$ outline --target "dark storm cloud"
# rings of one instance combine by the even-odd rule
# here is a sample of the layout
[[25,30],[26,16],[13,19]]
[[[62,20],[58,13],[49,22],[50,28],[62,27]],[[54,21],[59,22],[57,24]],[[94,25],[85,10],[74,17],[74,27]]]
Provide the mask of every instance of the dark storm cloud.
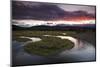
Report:
[[87,6],[80,6],[70,5],[54,4],[44,3],[40,3],[28,1],[13,1],[12,6],[12,14],[14,19],[29,19],[44,20],[55,20],[60,19],[64,17],[75,17],[79,16],[77,17],[82,16],[95,17],[95,11],[94,7],[90,6],[91,7]]
[[58,5],[60,8],[66,11],[80,11],[78,10],[89,12],[87,13],[95,14],[95,6],[89,6],[77,5]]

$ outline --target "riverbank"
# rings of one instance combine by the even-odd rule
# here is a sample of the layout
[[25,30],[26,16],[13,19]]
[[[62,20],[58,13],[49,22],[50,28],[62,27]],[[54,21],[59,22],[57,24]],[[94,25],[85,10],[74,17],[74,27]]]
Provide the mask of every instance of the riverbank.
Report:
[[90,43],[95,47],[96,47],[96,33],[93,31],[86,31],[88,32],[77,33],[76,35],[72,35],[72,36],[81,40],[86,41]]

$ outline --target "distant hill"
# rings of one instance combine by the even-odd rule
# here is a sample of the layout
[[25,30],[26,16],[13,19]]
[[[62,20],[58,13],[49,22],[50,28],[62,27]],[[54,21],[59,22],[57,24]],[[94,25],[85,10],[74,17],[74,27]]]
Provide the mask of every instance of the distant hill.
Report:
[[53,31],[58,30],[64,31],[67,30],[81,30],[90,29],[95,30],[95,25],[93,24],[89,25],[87,25],[83,26],[85,25],[81,26],[77,25],[79,26],[75,25],[77,26],[61,26],[63,25],[59,26],[61,25],[53,26],[48,26],[42,25],[38,26],[26,27],[22,27],[14,25],[12,25],[12,30],[53,30],[51,31],[55,30]]

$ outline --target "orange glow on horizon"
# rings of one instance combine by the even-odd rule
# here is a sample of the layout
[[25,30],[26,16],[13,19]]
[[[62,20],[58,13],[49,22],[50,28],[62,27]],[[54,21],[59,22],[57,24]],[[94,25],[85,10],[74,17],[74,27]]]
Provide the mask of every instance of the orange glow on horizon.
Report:
[[94,18],[83,16],[79,17],[71,17],[69,18],[65,17],[61,20],[70,21],[75,21],[73,22],[81,21],[94,20],[96,19]]

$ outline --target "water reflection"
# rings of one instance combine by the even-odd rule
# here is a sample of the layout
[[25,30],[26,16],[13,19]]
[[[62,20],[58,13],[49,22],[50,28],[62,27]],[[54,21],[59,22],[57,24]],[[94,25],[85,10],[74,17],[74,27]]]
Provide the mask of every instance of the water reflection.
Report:
[[57,54],[57,55],[49,57],[40,56],[36,55],[31,55],[25,52],[23,48],[23,46],[24,42],[13,41],[13,46],[12,44],[13,52],[13,64],[16,65],[21,65],[34,64],[32,65],[37,64],[52,63],[66,62],[70,62],[85,61],[94,61],[95,59],[95,50],[94,46],[91,45],[91,44],[84,41],[78,40],[72,37],[68,37],[71,38],[75,41],[76,41],[75,44],[77,45],[74,45],[79,47],[74,49],[68,50],[66,50],[62,52]]

